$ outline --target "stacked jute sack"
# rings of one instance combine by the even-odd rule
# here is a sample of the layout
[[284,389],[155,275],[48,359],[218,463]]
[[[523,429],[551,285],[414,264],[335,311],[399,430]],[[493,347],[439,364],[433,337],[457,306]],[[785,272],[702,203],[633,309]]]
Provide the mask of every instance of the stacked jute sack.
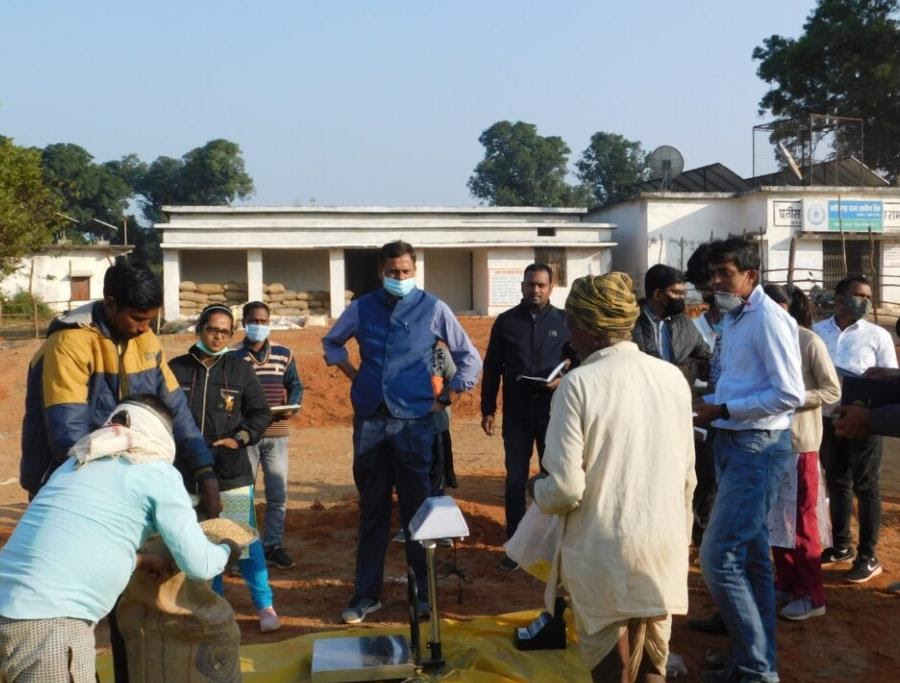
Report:
[[211,303],[220,303],[232,306],[241,305],[247,301],[247,287],[246,283],[231,281],[224,283],[197,283],[185,280],[179,284],[179,304],[182,316],[196,316],[207,305]]
[[[272,315],[289,317],[294,316],[330,316],[330,292],[322,290],[291,290],[281,283],[263,284],[263,301],[269,304]],[[348,290],[345,294],[345,303],[349,303],[354,293]]]

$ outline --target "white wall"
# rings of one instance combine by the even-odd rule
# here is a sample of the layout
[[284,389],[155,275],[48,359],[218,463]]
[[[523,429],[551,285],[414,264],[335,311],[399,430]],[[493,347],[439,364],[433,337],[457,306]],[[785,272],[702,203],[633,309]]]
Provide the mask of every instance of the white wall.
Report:
[[611,232],[616,244],[611,253],[612,262],[609,269],[628,273],[637,281],[647,269],[647,251],[646,247],[647,235],[647,202],[642,198],[608,207],[592,214],[584,220],[614,223],[617,227]]
[[[54,311],[64,311],[82,304],[88,301],[102,298],[103,278],[107,269],[115,260],[104,251],[81,248],[73,251],[59,250],[22,259],[16,271],[0,282],[0,290],[7,295],[13,295],[20,291],[29,291],[31,264],[34,263],[34,293],[46,302]],[[71,275],[90,277],[90,298],[85,300],[70,300],[71,292]]]
[[472,275],[473,297],[473,305],[476,312],[482,315],[486,315],[489,309],[489,292],[488,249],[475,249],[473,252],[473,271]]
[[427,251],[427,274],[423,282],[424,288],[441,299],[456,312],[475,310],[473,299],[472,272],[473,258],[471,250],[463,249],[440,249],[434,248]]
[[[317,290],[330,291],[329,273],[330,269],[329,260],[329,250],[321,250],[263,250],[263,279],[266,284],[278,282],[293,290]],[[343,299],[343,287],[340,294]]]

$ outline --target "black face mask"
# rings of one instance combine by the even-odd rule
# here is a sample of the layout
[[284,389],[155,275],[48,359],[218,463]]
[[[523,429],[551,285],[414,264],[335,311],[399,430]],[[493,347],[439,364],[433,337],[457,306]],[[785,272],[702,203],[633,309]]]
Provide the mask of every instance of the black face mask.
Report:
[[684,312],[685,308],[685,302],[683,298],[675,299],[667,298],[665,309],[665,313],[666,317],[674,317]]

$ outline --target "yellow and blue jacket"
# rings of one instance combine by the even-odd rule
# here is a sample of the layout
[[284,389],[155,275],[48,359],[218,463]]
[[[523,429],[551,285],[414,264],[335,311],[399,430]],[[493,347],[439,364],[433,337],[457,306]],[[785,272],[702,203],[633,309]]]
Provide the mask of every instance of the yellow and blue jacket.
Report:
[[103,425],[119,401],[130,393],[148,393],[157,395],[167,403],[174,416],[174,436],[177,447],[176,461],[181,469],[194,473],[195,482],[215,476],[212,469],[213,459],[199,431],[178,383],[167,364],[158,337],[150,330],[135,338],[123,341],[114,340],[103,317],[102,301],[82,306],[51,324],[46,340],[30,363],[27,381],[26,404],[22,433],[21,485],[32,495],[36,494],[51,473],[65,460],[72,445],[82,437]]

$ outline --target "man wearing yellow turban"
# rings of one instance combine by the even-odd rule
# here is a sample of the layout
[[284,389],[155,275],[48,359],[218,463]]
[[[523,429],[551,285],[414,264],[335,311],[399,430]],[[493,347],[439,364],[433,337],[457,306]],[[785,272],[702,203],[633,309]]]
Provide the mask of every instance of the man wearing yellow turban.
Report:
[[562,538],[551,581],[557,577],[570,594],[583,657],[595,681],[664,681],[672,615],[688,612],[687,578],[692,512],[691,501],[695,483],[691,393],[684,376],[672,365],[641,352],[629,338],[640,311],[629,275],[615,272],[596,277],[588,276],[574,280],[565,306],[571,342],[583,363],[565,376],[553,397],[544,461],[547,474],[537,476],[530,486],[535,501],[545,513],[564,515]]

